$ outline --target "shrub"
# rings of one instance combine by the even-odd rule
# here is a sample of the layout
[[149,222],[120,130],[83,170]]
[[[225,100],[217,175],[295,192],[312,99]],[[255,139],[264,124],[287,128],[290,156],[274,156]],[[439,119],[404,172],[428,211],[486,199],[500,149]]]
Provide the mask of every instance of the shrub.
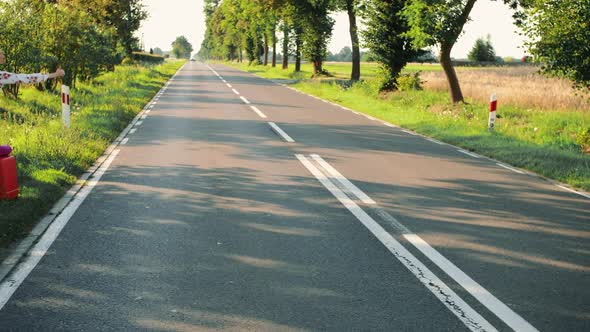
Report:
[[576,139],[576,143],[580,145],[582,149],[582,151],[586,153],[590,153],[590,128],[582,128],[578,133]]
[[418,90],[422,90],[422,84],[423,82],[420,77],[421,72],[420,71],[416,72],[407,74],[403,74],[398,77],[396,86],[399,91]]

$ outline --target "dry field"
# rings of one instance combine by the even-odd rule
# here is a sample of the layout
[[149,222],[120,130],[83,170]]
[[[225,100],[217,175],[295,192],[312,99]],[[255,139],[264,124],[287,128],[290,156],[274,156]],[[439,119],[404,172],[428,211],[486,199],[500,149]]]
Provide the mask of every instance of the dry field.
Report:
[[[499,104],[513,105],[521,107],[548,110],[590,110],[590,94],[582,95],[574,90],[568,81],[554,78],[547,78],[537,74],[537,68],[531,67],[498,67],[481,69],[458,68],[457,71],[464,97],[484,102],[489,101],[490,96],[494,91],[497,95]],[[447,82],[443,72],[428,71],[422,73],[421,77],[425,88],[438,91],[448,91]]]

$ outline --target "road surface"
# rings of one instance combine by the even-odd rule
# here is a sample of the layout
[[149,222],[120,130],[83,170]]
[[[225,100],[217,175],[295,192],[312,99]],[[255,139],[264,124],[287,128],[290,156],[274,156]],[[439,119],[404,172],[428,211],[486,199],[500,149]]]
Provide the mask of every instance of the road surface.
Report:
[[242,330],[259,331],[495,331],[590,331],[590,200],[515,169],[311,97],[226,66],[188,63],[147,107],[142,118],[26,259],[0,287],[0,331],[100,331],[135,330],[174,331]]

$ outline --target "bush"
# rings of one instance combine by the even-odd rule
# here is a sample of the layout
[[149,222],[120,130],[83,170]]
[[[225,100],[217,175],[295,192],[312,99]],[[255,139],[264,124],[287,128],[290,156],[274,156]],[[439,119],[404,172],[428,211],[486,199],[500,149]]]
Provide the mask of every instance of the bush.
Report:
[[579,144],[582,149],[583,153],[590,153],[590,128],[582,128],[578,133],[576,139],[576,143]]
[[421,72],[420,71],[416,72],[407,74],[403,74],[398,77],[396,86],[399,91],[422,90],[422,84],[423,82],[420,77]]
[[125,57],[121,62],[122,65],[131,65],[135,63],[134,59],[130,57]]
[[138,61],[144,63],[158,64],[164,62],[164,57],[160,56],[161,55],[152,54],[141,52],[133,52],[133,60]]

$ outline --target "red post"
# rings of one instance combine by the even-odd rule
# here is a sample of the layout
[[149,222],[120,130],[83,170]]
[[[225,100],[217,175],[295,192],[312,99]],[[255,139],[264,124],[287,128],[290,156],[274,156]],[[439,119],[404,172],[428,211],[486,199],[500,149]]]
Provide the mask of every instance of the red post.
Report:
[[491,95],[490,102],[490,109],[488,127],[489,130],[494,130],[495,126],[496,113],[497,109],[497,98],[495,93]]
[[19,192],[17,172],[17,166],[16,159],[12,156],[10,156],[11,148],[8,146],[0,146],[0,199],[17,199]]

